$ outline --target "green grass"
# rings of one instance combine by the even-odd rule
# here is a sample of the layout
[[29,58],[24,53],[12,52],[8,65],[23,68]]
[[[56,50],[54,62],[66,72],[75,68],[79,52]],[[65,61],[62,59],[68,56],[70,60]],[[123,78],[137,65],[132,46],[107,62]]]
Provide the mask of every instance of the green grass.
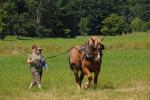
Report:
[[[107,49],[104,52],[102,67],[98,82],[98,87],[94,90],[94,89],[77,91],[77,90],[73,74],[69,69],[68,60],[68,56],[67,54],[59,56],[55,58],[47,60],[47,62],[49,65],[49,72],[46,74],[44,70],[42,84],[43,84],[43,88],[45,92],[40,92],[36,87],[29,91],[28,86],[31,80],[31,76],[30,74],[28,65],[26,63],[26,59],[29,52],[32,44],[37,44],[41,46],[44,50],[44,55],[49,56],[57,54],[64,51],[77,44],[82,44],[88,39],[83,37],[78,37],[74,39],[50,38],[41,39],[33,38],[23,38],[28,40],[17,40],[11,36],[7,37],[5,41],[0,41],[0,96],[0,100],[25,100],[29,99],[34,100],[34,99],[41,100],[65,100],[69,99],[74,100],[80,99],[78,100],[98,100],[96,99],[103,100],[149,100],[150,98],[150,44],[149,46],[150,40],[150,33],[142,33],[140,34],[134,34],[122,36],[109,37],[104,37],[104,43]],[[83,84],[87,79],[85,76]],[[138,46],[142,44],[146,46]]]

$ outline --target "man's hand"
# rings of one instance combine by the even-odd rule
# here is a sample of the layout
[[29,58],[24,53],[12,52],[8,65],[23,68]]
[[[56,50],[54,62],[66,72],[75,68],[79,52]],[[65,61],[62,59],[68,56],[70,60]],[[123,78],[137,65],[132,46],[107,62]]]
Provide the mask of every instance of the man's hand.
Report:
[[45,59],[45,56],[42,60],[43,63]]
[[32,59],[30,60],[28,59],[27,63],[29,64],[34,63],[32,62],[36,59]]

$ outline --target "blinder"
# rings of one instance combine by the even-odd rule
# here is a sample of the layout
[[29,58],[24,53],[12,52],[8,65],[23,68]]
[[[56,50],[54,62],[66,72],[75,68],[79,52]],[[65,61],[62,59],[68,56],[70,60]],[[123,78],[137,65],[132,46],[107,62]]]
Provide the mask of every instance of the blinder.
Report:
[[93,62],[95,60],[95,56],[91,55],[88,50],[87,47],[84,46],[82,47],[81,48],[84,53],[84,58],[89,61]]
[[[92,62],[95,61],[96,57],[98,54],[93,54],[95,55],[90,54],[88,49],[88,45],[87,44],[83,46],[82,45],[81,49],[84,53],[84,58],[87,60]],[[102,50],[104,49],[104,45],[101,45],[98,49],[98,52],[101,54],[98,56],[102,57]],[[96,48],[93,48],[91,49],[95,51],[97,48],[96,46]]]

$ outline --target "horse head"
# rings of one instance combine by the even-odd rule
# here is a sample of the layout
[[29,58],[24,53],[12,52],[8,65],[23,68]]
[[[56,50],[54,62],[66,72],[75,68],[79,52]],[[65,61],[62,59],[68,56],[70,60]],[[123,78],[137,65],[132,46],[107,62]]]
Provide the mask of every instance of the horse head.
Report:
[[103,38],[101,36],[100,38],[96,36],[91,36],[89,39],[88,43],[89,49],[89,53],[90,51],[91,55],[93,55],[95,59],[93,60],[98,61],[101,59],[102,53],[103,48],[104,50],[104,45],[102,43]]

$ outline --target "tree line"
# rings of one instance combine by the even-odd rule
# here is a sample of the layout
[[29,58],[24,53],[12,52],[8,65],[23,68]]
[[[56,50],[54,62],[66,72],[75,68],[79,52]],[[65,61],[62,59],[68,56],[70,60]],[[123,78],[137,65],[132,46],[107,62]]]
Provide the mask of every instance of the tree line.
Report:
[[38,37],[74,37],[78,35],[120,35],[129,33],[133,32],[146,31],[150,30],[150,0],[1,0],[0,3],[0,38],[3,39],[8,35],[16,35],[17,37],[21,36]]

